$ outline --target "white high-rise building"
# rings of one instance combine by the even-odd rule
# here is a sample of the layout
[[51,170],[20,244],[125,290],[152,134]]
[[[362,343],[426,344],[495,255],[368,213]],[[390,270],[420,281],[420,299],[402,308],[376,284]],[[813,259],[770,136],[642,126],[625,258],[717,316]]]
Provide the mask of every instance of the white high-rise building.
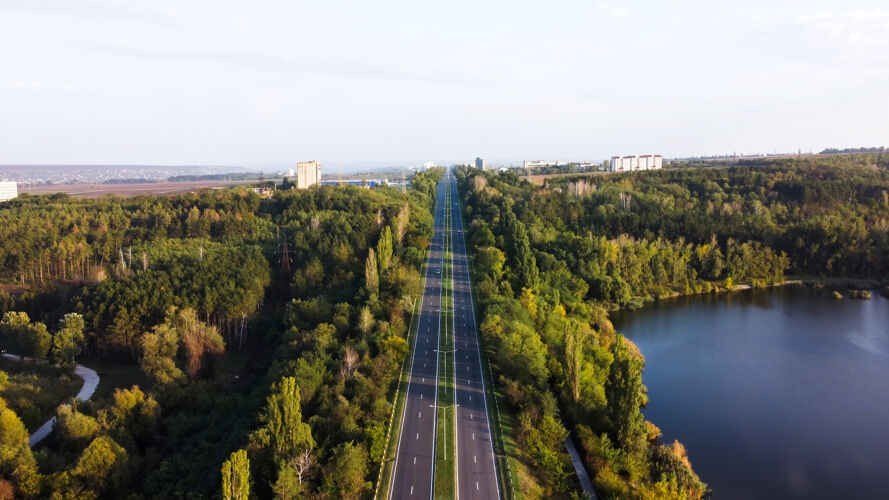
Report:
[[298,162],[296,172],[296,189],[304,189],[314,185],[320,184],[321,178],[321,163],[317,161],[306,161],[302,162]]
[[648,170],[661,169],[663,164],[663,159],[662,155],[644,155],[640,156],[614,156],[611,158],[610,171],[617,172]]
[[0,202],[6,201],[17,198],[18,194],[16,182],[8,182],[4,181],[0,183]]
[[475,160],[475,167],[479,169],[480,170],[484,170],[485,168],[485,161],[483,158],[477,157]]

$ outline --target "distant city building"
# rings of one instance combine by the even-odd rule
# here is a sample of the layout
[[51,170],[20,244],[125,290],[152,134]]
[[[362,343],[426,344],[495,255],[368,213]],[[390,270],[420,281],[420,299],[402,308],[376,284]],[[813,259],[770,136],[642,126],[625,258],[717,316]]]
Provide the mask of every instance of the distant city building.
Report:
[[288,168],[286,174],[289,177],[293,177],[295,174],[295,170],[292,168]]
[[321,181],[321,185],[350,185],[368,188],[372,188],[384,186],[395,186],[397,187],[402,185],[402,183],[396,182],[390,182],[387,178],[381,179],[350,179],[328,180]]
[[644,155],[640,156],[614,156],[611,158],[610,171],[615,172],[635,171],[661,169],[663,163],[663,159],[662,155]]
[[528,169],[528,168],[541,167],[558,166],[560,162],[544,161],[523,161],[523,168]]
[[304,189],[320,183],[321,179],[321,163],[317,161],[306,161],[302,162],[298,162],[296,172],[296,189]]
[[269,187],[256,187],[252,188],[252,191],[258,194],[260,197],[267,198],[271,197],[275,191],[275,186]]
[[17,189],[17,182],[0,182],[0,202],[6,201],[17,198],[18,194]]
[[480,170],[484,170],[485,168],[485,161],[483,158],[477,157],[475,160],[475,167],[479,169]]

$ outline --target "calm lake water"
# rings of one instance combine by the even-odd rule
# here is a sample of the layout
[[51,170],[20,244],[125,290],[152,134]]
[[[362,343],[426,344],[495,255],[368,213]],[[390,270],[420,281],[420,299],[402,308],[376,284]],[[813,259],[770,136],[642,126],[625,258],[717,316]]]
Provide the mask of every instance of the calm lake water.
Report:
[[663,430],[665,442],[678,439],[686,445],[694,469],[713,490],[715,499],[758,498],[889,498],[889,300],[875,294],[871,300],[833,299],[826,291],[796,288],[778,288],[727,294],[677,298],[648,305],[640,310],[615,314],[612,318],[618,330],[636,343],[647,359],[643,381],[649,389],[649,404],[643,413]]

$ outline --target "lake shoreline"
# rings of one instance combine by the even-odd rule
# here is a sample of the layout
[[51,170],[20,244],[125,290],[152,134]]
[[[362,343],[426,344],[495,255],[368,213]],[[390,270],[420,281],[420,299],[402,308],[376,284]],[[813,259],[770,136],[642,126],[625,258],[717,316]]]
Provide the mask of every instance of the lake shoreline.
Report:
[[[889,336],[885,329],[889,312],[887,299],[876,295],[870,300],[835,300],[830,292],[839,284],[821,280],[791,280],[784,286],[761,287],[748,293],[686,295],[680,300],[656,301],[639,310],[618,312],[613,318],[615,328],[632,341],[646,358],[643,382],[648,388],[650,401],[643,414],[662,429],[664,441],[679,440],[686,446],[693,467],[719,498],[841,498],[845,487],[852,483],[866,498],[886,498],[886,484],[874,479],[886,475],[887,453],[883,445],[889,438],[882,418],[889,409],[889,397],[884,390],[889,371]],[[862,281],[846,282],[861,289]]]
[[[711,283],[713,290],[688,293],[679,292],[669,295],[657,297],[652,297],[643,303],[659,302],[684,297],[724,294],[741,292],[749,290],[764,289],[795,286],[809,288],[859,289],[864,290],[872,290],[883,296],[889,297],[889,287],[886,282],[876,279],[854,278],[828,278],[807,277],[801,278],[787,279],[781,282],[763,285],[755,285],[743,283],[733,285],[730,289],[723,286],[719,286]],[[628,308],[618,308],[610,312],[623,312],[637,310]]]

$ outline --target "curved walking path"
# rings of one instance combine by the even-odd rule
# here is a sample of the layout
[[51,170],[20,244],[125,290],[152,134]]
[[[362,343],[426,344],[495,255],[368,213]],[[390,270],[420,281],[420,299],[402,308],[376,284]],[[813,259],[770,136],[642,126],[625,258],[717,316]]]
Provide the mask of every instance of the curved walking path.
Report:
[[[82,401],[86,401],[90,399],[94,393],[99,383],[100,379],[96,371],[76,363],[74,373],[85,381],[80,390],[75,397],[76,400]],[[37,429],[29,438],[29,446],[32,447],[41,441],[52,432],[56,418],[52,417]],[[3,352],[3,356],[11,360],[20,361],[25,359],[20,356]]]

